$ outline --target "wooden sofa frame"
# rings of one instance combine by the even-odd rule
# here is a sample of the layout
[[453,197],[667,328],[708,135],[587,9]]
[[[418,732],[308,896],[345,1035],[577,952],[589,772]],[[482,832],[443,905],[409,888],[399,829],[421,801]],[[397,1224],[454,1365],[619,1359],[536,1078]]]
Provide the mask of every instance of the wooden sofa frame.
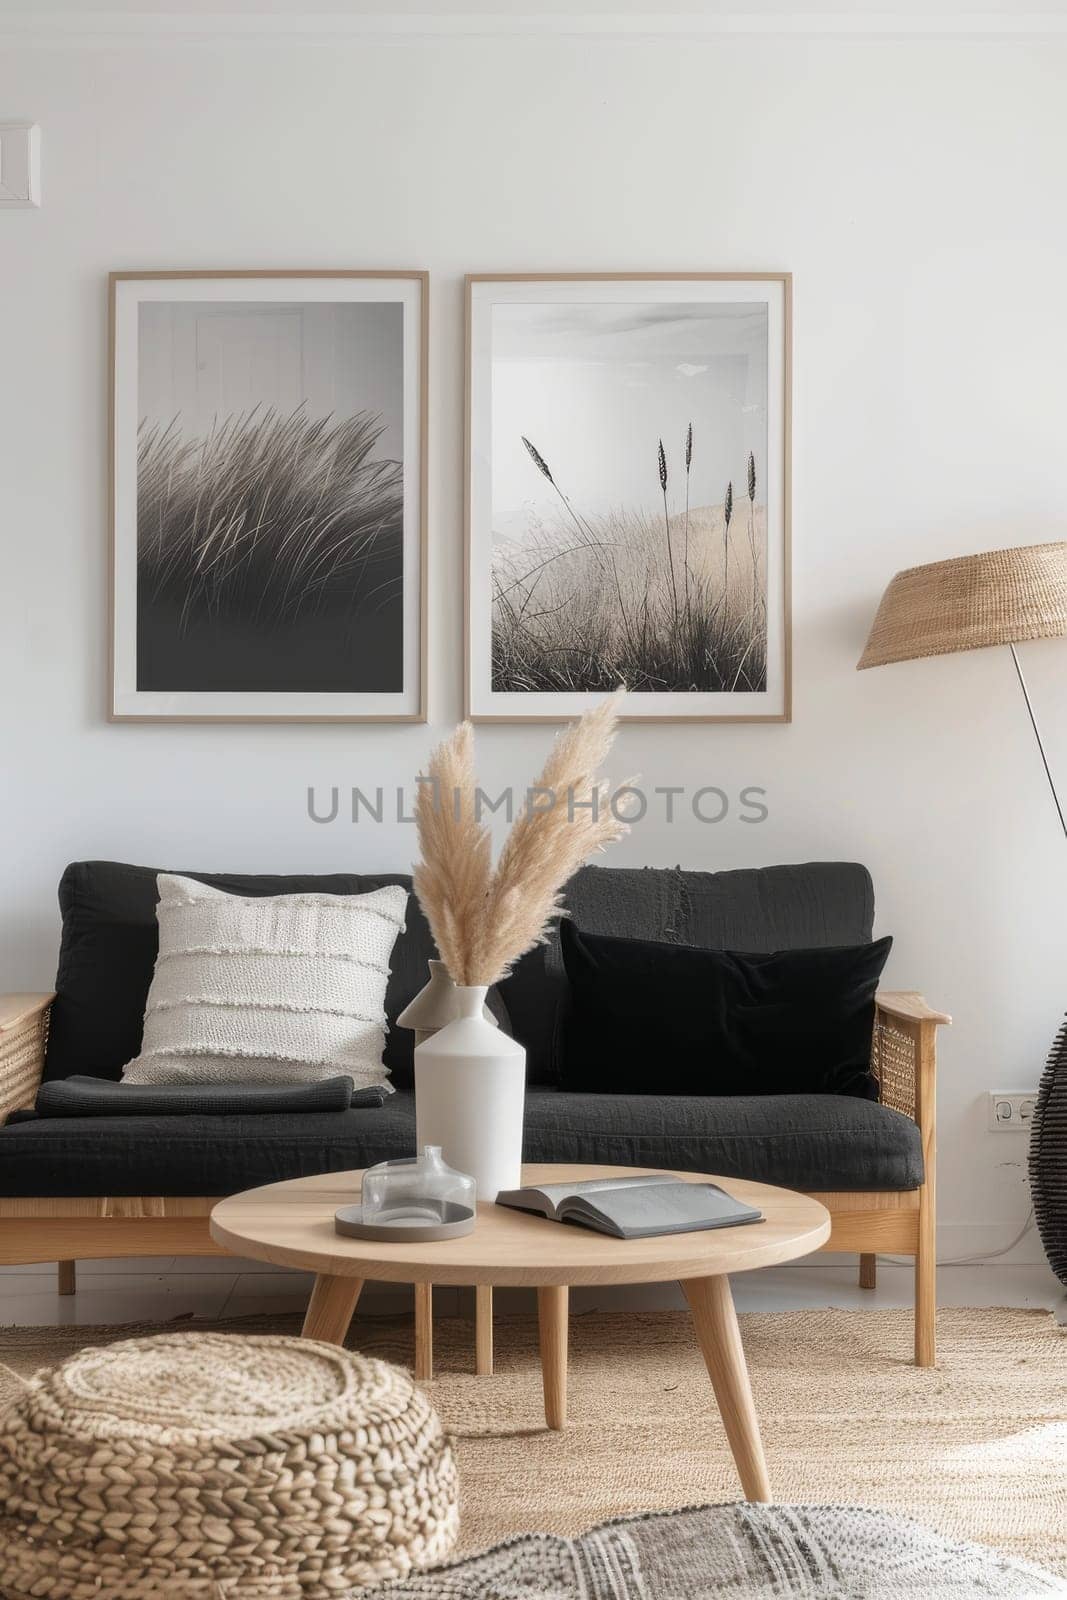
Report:
[[[823,1250],[860,1253],[859,1282],[863,1288],[875,1288],[877,1254],[894,1252],[915,1258],[915,1363],[932,1367],[936,1358],[935,1169],[936,1029],[952,1018],[930,1008],[916,992],[880,992],[877,997],[872,1062],[881,1102],[911,1117],[920,1128],[925,1180],[916,1190],[898,1191],[814,1192],[831,1213],[832,1230]],[[0,1197],[0,1266],[57,1261],[60,1294],[74,1293],[77,1259],[228,1254],[210,1237],[208,1214],[221,1197],[154,1196]],[[0,1123],[12,1109],[32,1107],[43,1068],[52,994],[16,994],[0,997]],[[432,1370],[431,1288],[419,1285],[416,1298],[416,1373],[425,1378]],[[478,1371],[491,1370],[491,1290],[477,1295]]]

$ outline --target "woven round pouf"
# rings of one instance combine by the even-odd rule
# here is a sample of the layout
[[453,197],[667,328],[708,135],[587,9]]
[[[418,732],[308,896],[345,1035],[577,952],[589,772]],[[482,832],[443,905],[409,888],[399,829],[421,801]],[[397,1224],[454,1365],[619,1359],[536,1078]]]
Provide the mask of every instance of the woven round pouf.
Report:
[[377,1584],[435,1563],[451,1552],[458,1530],[458,1486],[454,1456],[437,1415],[405,1371],[333,1346],[291,1337],[188,1334],[141,1338],[81,1352],[53,1370],[41,1372],[0,1416],[0,1594],[13,1600],[291,1600],[336,1600],[354,1585]]

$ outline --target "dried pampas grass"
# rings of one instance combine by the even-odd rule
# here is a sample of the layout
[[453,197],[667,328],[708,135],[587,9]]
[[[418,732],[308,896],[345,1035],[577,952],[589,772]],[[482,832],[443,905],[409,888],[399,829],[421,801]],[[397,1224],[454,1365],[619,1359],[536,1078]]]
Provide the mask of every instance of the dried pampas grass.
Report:
[[416,807],[416,823],[422,858],[414,872],[414,888],[427,915],[442,960],[456,983],[476,982],[456,975],[468,966],[471,932],[483,915],[491,872],[491,842],[489,832],[477,819],[475,798],[474,733],[471,724],[464,723],[432,753],[426,778],[420,778]]
[[584,716],[557,739],[520,815],[512,826],[494,870],[491,865],[490,836],[478,818],[473,729],[467,722],[433,751],[420,785],[416,814],[421,859],[414,871],[414,886],[449,974],[459,986],[489,985],[502,979],[521,955],[545,939],[549,919],[561,913],[561,888],[589,856],[626,834],[629,826],[610,803],[610,785],[598,773],[615,737],[621,689]]

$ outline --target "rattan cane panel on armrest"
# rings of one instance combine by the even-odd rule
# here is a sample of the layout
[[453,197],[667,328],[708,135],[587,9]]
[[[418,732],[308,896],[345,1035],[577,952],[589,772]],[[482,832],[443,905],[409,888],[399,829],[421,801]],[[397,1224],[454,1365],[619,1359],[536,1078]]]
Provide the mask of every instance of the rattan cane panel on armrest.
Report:
[[8,1023],[0,1019],[0,1124],[13,1109],[33,1107],[43,1070],[52,995],[38,997],[36,1004],[25,1009]]
[[872,1043],[871,1069],[878,1083],[880,1103],[916,1119],[917,1109],[918,1043],[913,1034],[896,1025],[883,1012],[877,1011]]

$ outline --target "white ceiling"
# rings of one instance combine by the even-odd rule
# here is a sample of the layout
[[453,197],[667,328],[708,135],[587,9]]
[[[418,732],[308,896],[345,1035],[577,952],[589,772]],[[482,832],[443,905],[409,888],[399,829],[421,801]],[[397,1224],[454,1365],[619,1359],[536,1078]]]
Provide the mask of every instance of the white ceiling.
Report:
[[0,0],[0,31],[7,37],[67,38],[73,36],[214,34],[316,35],[513,33],[666,34],[792,33],[921,34],[1067,34],[1067,0],[855,0],[658,0],[546,0],[302,0],[79,0]]
[[814,0],[720,0],[686,0],[657,4],[655,0],[578,0],[578,4],[533,0],[78,0],[0,0],[0,14],[63,18],[74,25],[88,17],[245,16],[309,17],[424,16],[461,18],[473,15],[503,18],[610,16],[640,16],[650,22],[680,18],[772,18],[832,16],[842,19],[958,17],[984,17],[1008,20],[1067,17],[1067,0],[932,0]]

